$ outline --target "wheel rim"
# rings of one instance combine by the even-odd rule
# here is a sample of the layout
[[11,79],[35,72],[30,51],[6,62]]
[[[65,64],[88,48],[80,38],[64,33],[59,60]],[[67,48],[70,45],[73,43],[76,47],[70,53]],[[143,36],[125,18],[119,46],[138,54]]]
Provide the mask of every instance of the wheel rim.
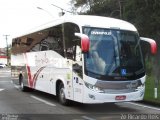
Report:
[[24,85],[22,81],[21,82],[21,87],[23,90]]
[[65,95],[64,88],[61,88],[60,91],[60,99],[62,103],[64,103],[66,99],[65,100]]

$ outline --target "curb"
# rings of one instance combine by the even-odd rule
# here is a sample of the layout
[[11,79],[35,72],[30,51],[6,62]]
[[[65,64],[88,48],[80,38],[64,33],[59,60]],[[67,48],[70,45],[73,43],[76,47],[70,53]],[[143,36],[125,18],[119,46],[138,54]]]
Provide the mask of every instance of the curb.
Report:
[[160,103],[155,103],[157,102],[144,100],[139,102],[140,103],[150,105],[156,107],[160,107]]

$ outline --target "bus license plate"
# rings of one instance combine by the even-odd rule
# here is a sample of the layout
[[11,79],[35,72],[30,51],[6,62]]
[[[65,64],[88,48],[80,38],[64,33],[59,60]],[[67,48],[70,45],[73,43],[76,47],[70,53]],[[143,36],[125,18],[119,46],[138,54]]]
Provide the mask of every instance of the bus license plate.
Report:
[[123,95],[121,96],[117,96],[116,95],[115,100],[125,100],[126,98],[127,97]]

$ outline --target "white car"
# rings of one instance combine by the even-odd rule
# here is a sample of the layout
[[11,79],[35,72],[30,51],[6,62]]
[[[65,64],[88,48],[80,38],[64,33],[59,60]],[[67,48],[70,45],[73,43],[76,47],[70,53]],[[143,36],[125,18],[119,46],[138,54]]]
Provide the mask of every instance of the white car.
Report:
[[0,68],[2,68],[6,67],[6,65],[2,63],[0,63]]

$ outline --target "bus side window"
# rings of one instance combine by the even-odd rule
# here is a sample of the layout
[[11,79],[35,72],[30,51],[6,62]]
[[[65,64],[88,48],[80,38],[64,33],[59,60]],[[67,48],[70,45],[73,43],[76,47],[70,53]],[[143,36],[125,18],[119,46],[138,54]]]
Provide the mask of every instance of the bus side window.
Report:
[[68,59],[70,59],[74,61],[76,60],[76,49],[77,45],[78,41],[77,43],[77,38],[74,34],[74,33],[79,32],[80,32],[79,28],[76,24],[70,23],[66,23],[62,26],[64,26],[64,34],[63,32],[64,36],[65,46],[66,51],[65,49],[66,53],[67,60]]
[[66,37],[64,37],[66,53],[66,58],[72,60],[72,64],[73,62],[72,66],[73,70],[78,76],[82,78],[82,66],[81,49],[80,45],[81,41],[80,38],[76,37],[74,34],[78,32],[79,34],[80,30],[79,28],[76,24],[70,23],[65,23],[64,26],[64,36]]
[[70,59],[74,61],[82,61],[82,55],[81,48],[79,44],[76,43],[81,41],[76,39],[78,41],[74,42],[74,45],[70,47],[68,47],[66,51],[67,59]]
[[73,66],[73,69],[78,75],[79,76],[82,78],[82,54],[81,49],[79,45],[76,45],[75,54],[75,63],[74,61],[72,68]]
[[49,44],[47,40],[46,42],[46,38],[45,40],[41,41],[40,46],[40,51],[44,51],[49,49]]
[[62,26],[60,25],[53,27],[49,29],[48,39],[49,41],[48,40],[49,44],[49,50],[52,50],[56,52],[62,56],[64,56],[64,49],[62,35]]
[[78,44],[76,47],[76,48],[75,61],[82,61],[82,53],[81,48]]

